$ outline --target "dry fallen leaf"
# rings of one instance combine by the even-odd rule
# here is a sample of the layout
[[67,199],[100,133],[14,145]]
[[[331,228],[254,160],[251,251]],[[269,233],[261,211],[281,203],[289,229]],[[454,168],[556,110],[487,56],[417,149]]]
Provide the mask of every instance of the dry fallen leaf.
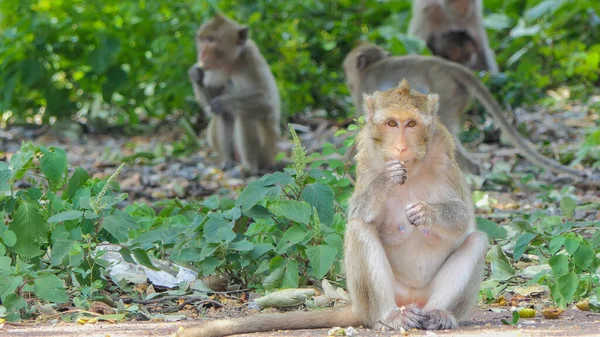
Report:
[[590,311],[589,302],[589,300],[583,300],[581,301],[576,303],[575,305],[579,310],[586,311]]
[[545,308],[541,310],[542,315],[546,318],[549,319],[557,319],[564,311],[564,310],[560,308],[551,307],[549,308]]

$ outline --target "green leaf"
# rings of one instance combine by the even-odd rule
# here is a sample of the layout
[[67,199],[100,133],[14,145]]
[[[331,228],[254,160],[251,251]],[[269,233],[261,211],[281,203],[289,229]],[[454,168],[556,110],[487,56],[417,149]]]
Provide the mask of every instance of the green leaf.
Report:
[[549,249],[550,251],[553,255],[560,250],[565,241],[566,238],[564,236],[561,235],[557,236],[553,236],[549,244]]
[[[1,275],[3,271],[5,275],[6,274],[10,274],[5,272],[8,271],[11,269],[12,260],[10,257],[6,256],[0,256],[0,273]],[[0,244],[0,248],[4,246]]]
[[488,252],[486,256],[486,261],[491,264],[491,276],[490,278],[494,280],[505,281],[509,279],[515,275],[515,271],[510,264],[508,259],[502,250],[499,245],[494,245]]
[[36,296],[41,299],[47,301],[57,303],[64,303],[68,301],[69,297],[66,291],[63,281],[55,275],[51,274],[53,275],[48,275],[37,278],[34,279],[34,291]]
[[234,222],[219,218],[210,217],[204,225],[204,237],[208,243],[230,242],[235,239],[236,235],[234,231],[233,232]]
[[269,191],[269,188],[265,187],[260,180],[255,180],[247,186],[237,199],[235,205],[242,208],[242,211],[246,211],[250,209],[256,205],[258,201],[259,201],[265,197]]
[[593,249],[589,245],[585,240],[578,248],[573,255],[573,261],[578,268],[585,270],[590,267],[593,262],[595,258],[595,253]]
[[48,228],[47,223],[39,212],[36,206],[30,203],[23,201],[15,212],[13,221],[9,225],[9,229],[15,233],[17,238],[16,243],[12,248],[13,251],[24,257],[30,258],[38,256],[45,253],[39,249],[48,242]]
[[21,67],[21,79],[23,86],[30,87],[35,84],[39,82],[45,69],[40,63],[33,59],[27,59],[22,62]]
[[89,178],[88,172],[80,167],[77,167],[68,182],[66,189],[62,195],[62,199],[67,200],[72,199],[76,192],[78,188],[79,188],[85,184]]
[[[11,171],[8,166],[4,161],[0,161],[0,192],[9,191],[10,191],[10,183]],[[1,199],[1,194],[0,196],[0,201]]]
[[146,251],[146,250],[140,248],[136,248],[132,250],[133,255],[138,263],[150,269],[155,270],[159,270],[158,268],[153,265]]
[[78,210],[69,210],[54,215],[50,217],[47,221],[51,223],[59,222],[69,220],[74,220],[79,219],[83,216],[83,212]]
[[298,262],[288,258],[287,263],[285,270],[285,274],[282,281],[282,288],[297,288],[299,285],[299,275]]
[[506,238],[507,234],[507,230],[506,229],[487,219],[481,217],[477,217],[476,220],[478,230],[483,232],[487,234],[488,238],[493,239],[502,239]]
[[4,274],[0,273],[0,299],[6,307],[6,299],[9,295],[14,294],[16,290],[20,287],[23,281],[23,276],[11,276]]
[[125,261],[129,263],[135,264],[137,263],[133,258],[131,250],[126,247],[123,247],[118,251]]
[[229,247],[231,249],[238,251],[249,251],[253,250],[254,246],[252,243],[244,239],[230,244]]
[[261,244],[255,245],[250,254],[251,259],[257,259],[259,258],[268,252],[274,250],[274,248],[272,244],[264,243],[265,244]]
[[280,267],[272,271],[269,276],[266,277],[263,281],[263,285],[266,290],[274,290],[280,288],[280,286],[284,277],[285,273],[285,268]]
[[2,232],[0,232],[0,238],[7,247],[13,247],[16,243],[17,241],[17,237],[15,233],[11,230],[6,230]]
[[558,282],[561,294],[564,298],[567,303],[572,303],[576,291],[579,284],[579,280],[578,275],[572,272],[561,276],[558,280]]
[[309,265],[312,270],[312,275],[317,279],[322,279],[329,270],[336,259],[337,251],[334,247],[323,245],[317,246],[310,246],[306,248],[306,253],[309,259]]
[[566,250],[569,255],[573,255],[579,247],[581,242],[579,238],[573,233],[568,233],[566,236],[564,245]]
[[286,253],[287,249],[294,245],[298,244],[304,239],[306,235],[306,231],[299,225],[295,225],[287,229],[283,235],[278,243],[276,253],[278,254],[282,254]]
[[124,212],[116,210],[113,214],[108,216],[103,219],[101,228],[105,230],[113,236],[120,242],[125,242],[129,237],[129,233],[132,229],[136,229],[138,227],[133,218]]
[[265,175],[260,179],[263,183],[264,186],[272,186],[276,185],[280,186],[284,186],[292,184],[294,182],[294,178],[291,176],[285,173],[281,172],[273,172],[275,173]]
[[570,196],[565,195],[561,198],[560,203],[560,207],[562,212],[564,216],[568,218],[572,218],[575,212],[575,208],[577,204],[576,200]]
[[31,166],[34,155],[34,151],[30,149],[24,149],[24,147],[28,145],[26,143],[21,149],[21,151],[15,154],[11,157],[10,166],[9,166],[12,172],[11,181],[20,180]]
[[306,186],[301,193],[301,199],[309,203],[311,206],[316,208],[320,221],[327,226],[331,226],[333,222],[334,212],[334,193],[330,186],[318,183],[314,183]]
[[296,222],[303,224],[308,225],[310,218],[312,214],[312,209],[311,205],[304,201],[286,200],[280,200],[272,203],[268,205],[268,210],[272,213],[277,216],[283,217]]
[[511,322],[506,321],[505,319],[501,319],[501,322],[506,325],[516,325],[518,322],[520,318],[519,312],[515,310],[515,311],[512,312],[512,318]]
[[75,242],[75,240],[69,239],[65,237],[61,237],[54,240],[52,247],[51,256],[51,262],[54,267],[62,263],[63,259],[65,258],[72,249]]
[[107,78],[106,82],[102,86],[102,93],[104,101],[111,102],[112,97],[113,93],[126,84],[128,79],[127,74],[120,66],[111,66],[106,73]]
[[7,310],[8,314],[4,318],[8,321],[17,321],[21,318],[20,313],[21,310],[27,308],[27,304],[23,298],[15,293],[11,293],[3,299],[3,305]]
[[563,254],[559,254],[561,255],[556,255],[549,259],[549,264],[552,269],[554,275],[557,277],[564,275],[569,272],[569,261],[567,256]]
[[527,233],[523,234],[518,238],[514,248],[513,256],[515,261],[519,260],[520,258],[524,253],[528,247],[529,243],[537,236],[537,234],[531,233]]
[[40,166],[41,170],[49,181],[55,184],[60,182],[67,169],[67,158],[66,154],[64,150],[60,148],[53,148],[48,152],[44,153],[40,161]]

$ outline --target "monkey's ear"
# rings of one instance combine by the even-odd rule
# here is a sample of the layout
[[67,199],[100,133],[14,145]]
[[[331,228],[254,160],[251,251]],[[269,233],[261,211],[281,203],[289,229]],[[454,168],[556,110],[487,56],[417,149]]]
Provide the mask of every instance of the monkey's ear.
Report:
[[248,34],[249,30],[248,27],[243,27],[238,30],[238,45],[244,45],[246,42],[248,38]]
[[372,96],[365,93],[364,95],[363,93],[363,112],[365,116],[366,121],[371,121],[373,117],[375,109],[375,98]]
[[429,94],[427,97],[427,104],[429,112],[429,113],[433,115],[437,113],[439,106],[439,95],[437,94]]
[[368,65],[368,59],[366,55],[362,54],[357,57],[357,62],[356,66],[358,71],[363,71]]

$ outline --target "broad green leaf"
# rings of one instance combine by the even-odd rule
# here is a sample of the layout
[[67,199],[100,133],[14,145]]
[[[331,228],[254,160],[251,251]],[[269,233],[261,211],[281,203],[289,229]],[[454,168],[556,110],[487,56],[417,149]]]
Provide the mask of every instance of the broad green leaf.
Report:
[[230,244],[229,247],[231,249],[242,252],[249,251],[251,251],[254,247],[254,245],[250,242],[244,239]]
[[553,236],[549,244],[549,249],[550,251],[553,255],[560,250],[565,241],[566,238],[564,236],[561,235],[557,236]]
[[298,262],[292,259],[288,259],[284,277],[282,281],[281,288],[297,288],[299,285],[299,275]]
[[150,269],[155,270],[159,270],[158,268],[153,265],[146,251],[146,250],[140,248],[136,248],[132,250],[133,255],[138,263]]
[[282,282],[285,275],[285,270],[286,268],[281,267],[272,271],[269,276],[266,277],[263,281],[263,285],[266,290],[274,290],[280,288],[280,286]]
[[251,253],[250,252],[250,257],[253,259],[257,259],[259,258],[268,252],[274,250],[274,249],[273,245],[266,243],[262,244],[259,244],[254,246]]
[[51,256],[51,262],[54,267],[62,263],[63,260],[72,249],[75,242],[75,240],[69,239],[65,237],[62,237],[55,239],[52,245]]
[[277,246],[277,254],[282,254],[286,253],[287,249],[294,245],[298,244],[304,239],[306,235],[306,231],[302,227],[298,225],[294,225],[286,230],[286,231],[281,238]]
[[34,151],[30,149],[25,149],[22,147],[20,152],[18,152],[11,157],[10,165],[9,166],[12,172],[11,181],[20,180],[31,166],[34,155]]
[[3,306],[7,309],[7,313],[5,317],[6,321],[16,321],[20,320],[20,310],[27,308],[27,304],[23,298],[15,293],[11,293],[3,299]]
[[28,87],[33,85],[39,82],[45,69],[39,62],[34,59],[27,59],[22,62],[21,67],[21,80],[23,84]]
[[506,238],[507,234],[507,230],[506,229],[487,219],[481,217],[477,217],[476,220],[478,230],[486,233],[489,239],[501,239]]
[[[10,257],[6,256],[0,256],[0,274],[2,274],[2,273],[10,270],[11,268],[12,260]],[[4,246],[0,244],[0,247]]]
[[330,186],[318,183],[314,183],[306,186],[301,193],[301,199],[309,203],[311,206],[316,208],[320,221],[327,226],[331,226],[333,222],[334,212],[334,193]]
[[119,242],[125,242],[129,237],[129,233],[131,229],[135,229],[138,227],[133,218],[124,212],[120,211],[115,211],[114,213],[108,216],[103,219],[101,228],[105,230],[115,237]]
[[213,257],[208,257],[204,259],[203,258],[201,265],[201,271],[202,275],[210,275],[215,273],[215,270],[223,264],[224,264],[224,261],[217,259]]
[[118,251],[125,261],[129,263],[136,264],[136,262],[133,257],[132,254],[131,250],[125,247],[123,247]]
[[8,166],[4,161],[0,161],[0,192],[9,191],[10,189],[10,183],[11,171]]
[[263,183],[264,186],[271,186],[275,185],[284,186],[292,184],[294,182],[294,178],[291,176],[283,172],[273,172],[275,173],[265,175],[260,179]]
[[113,93],[126,84],[128,79],[127,73],[119,66],[112,66],[107,70],[106,74],[107,80],[102,86],[102,93],[104,101],[111,102],[112,97]]
[[530,22],[534,21],[538,19],[544,15],[551,15],[555,13],[557,9],[561,7],[567,0],[546,0],[539,3],[535,6],[528,9],[524,12],[523,17],[526,21]]
[[560,203],[560,207],[562,212],[564,216],[568,218],[572,218],[575,212],[575,208],[577,204],[576,200],[570,196],[566,195],[561,198]]
[[13,221],[9,225],[9,229],[15,233],[17,239],[15,244],[12,248],[13,251],[24,257],[31,258],[45,253],[39,249],[48,242],[48,227],[47,223],[37,209],[36,205],[23,201],[18,208],[14,215]]
[[484,27],[495,31],[499,31],[510,28],[513,26],[512,20],[507,15],[498,13],[494,13],[487,15],[484,19]]
[[5,253],[6,255],[7,250],[6,246],[2,243],[0,243],[0,257],[4,257]]
[[572,303],[576,291],[579,284],[579,279],[576,273],[571,272],[560,277],[558,280],[560,291],[567,303]]
[[241,207],[242,211],[246,211],[250,209],[255,206],[258,202],[266,196],[269,191],[269,188],[264,186],[260,180],[255,180],[246,187],[242,192],[236,201],[236,206]]
[[277,216],[283,217],[296,222],[303,224],[308,225],[310,218],[312,214],[312,209],[311,205],[304,201],[286,200],[280,200],[272,203],[268,205],[268,210],[272,213]]
[[62,195],[62,199],[66,200],[70,200],[74,196],[77,189],[85,184],[89,178],[88,172],[78,166],[73,173],[71,177],[68,182],[67,187]]
[[515,275],[515,271],[511,265],[508,259],[502,250],[499,245],[494,245],[488,252],[486,256],[486,261],[491,264],[491,279],[501,281],[505,281],[509,279]]
[[581,243],[580,239],[573,233],[568,233],[565,238],[565,244],[564,242],[565,249],[569,255],[573,255],[576,251],[580,245]]
[[204,237],[208,243],[230,242],[235,239],[236,235],[234,231],[232,230],[234,225],[233,222],[220,218],[210,217],[209,218],[204,225]]
[[549,264],[552,269],[554,275],[557,277],[564,275],[569,272],[569,264],[568,257],[563,254],[559,254],[561,255],[556,255],[549,259]]
[[23,281],[23,276],[11,276],[4,274],[0,273],[0,300],[5,304],[6,297],[14,293],[21,285]]
[[10,230],[6,230],[2,232],[0,232],[0,238],[7,247],[13,247],[16,243],[17,241],[17,237],[14,231]]
[[515,261],[519,260],[526,250],[528,248],[529,244],[537,235],[533,233],[526,233],[519,236],[515,245],[513,254],[514,258]]
[[47,301],[57,303],[64,303],[68,301],[69,297],[66,291],[63,281],[54,274],[44,276],[34,279],[34,291],[36,296],[41,299]]
[[50,217],[47,221],[51,223],[59,222],[68,220],[72,220],[79,219],[83,216],[83,212],[78,210],[69,210],[54,215]]
[[595,258],[595,253],[593,249],[589,245],[585,240],[578,248],[573,255],[573,261],[578,268],[585,270],[590,267],[593,262]]
[[317,246],[310,246],[306,248],[306,253],[309,259],[309,265],[312,270],[312,275],[317,279],[322,279],[329,270],[336,259],[337,252],[336,248],[330,246],[322,245]]
[[64,150],[60,148],[53,148],[48,152],[44,153],[40,161],[40,166],[41,170],[44,174],[48,180],[55,184],[60,182],[67,169],[67,158],[66,154]]

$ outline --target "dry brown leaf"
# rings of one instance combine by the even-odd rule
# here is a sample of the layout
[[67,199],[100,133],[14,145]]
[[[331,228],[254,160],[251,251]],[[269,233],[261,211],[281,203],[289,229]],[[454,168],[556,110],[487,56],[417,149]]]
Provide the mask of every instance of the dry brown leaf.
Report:
[[550,307],[549,308],[545,308],[541,310],[542,315],[546,318],[549,319],[557,319],[563,312],[564,314],[564,310],[560,308]]

